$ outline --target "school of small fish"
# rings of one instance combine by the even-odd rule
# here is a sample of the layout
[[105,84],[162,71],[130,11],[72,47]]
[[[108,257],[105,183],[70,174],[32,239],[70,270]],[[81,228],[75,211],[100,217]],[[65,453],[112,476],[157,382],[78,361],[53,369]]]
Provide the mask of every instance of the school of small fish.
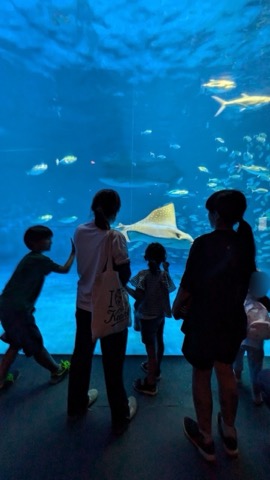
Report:
[[[48,170],[48,164],[42,163],[41,164],[37,164],[33,166],[28,170],[26,172],[27,175],[32,176],[38,176],[44,173]],[[56,166],[67,166],[72,164],[77,161],[77,157],[73,155],[67,155],[60,159],[59,161],[58,157],[55,161]],[[39,223],[43,224],[51,221],[55,217],[50,213],[40,214],[37,218],[32,219],[34,223]],[[65,224],[71,224],[75,223],[79,218],[75,215],[69,215],[71,216],[66,216],[58,219],[58,222]],[[59,197],[56,202],[60,205],[64,205],[67,200],[65,197]]]
[[[192,236],[195,237],[208,230],[208,221],[204,215],[205,211],[204,206],[205,200],[212,192],[227,188],[241,188],[244,183],[246,197],[251,200],[255,206],[253,212],[256,217],[256,223],[253,227],[258,248],[257,253],[262,263],[270,264],[270,144],[266,132],[251,133],[247,132],[238,143],[237,147],[233,149],[230,142],[222,135],[213,136],[213,142],[212,153],[216,158],[217,163],[215,169],[211,160],[211,169],[207,162],[197,164],[192,187],[185,185],[186,174],[176,177],[174,182],[169,183],[164,195],[175,200],[176,216],[186,230],[190,224],[192,229]],[[250,95],[246,93],[227,99],[217,96],[217,94],[225,94],[236,88],[236,84],[232,78],[213,78],[201,85],[204,90],[213,93],[212,99],[221,105],[214,116],[219,116],[225,109],[237,109],[241,112],[248,109],[256,109],[270,103],[270,97],[263,95]],[[166,166],[167,159],[172,155],[177,162],[181,157],[181,143],[178,138],[168,142],[165,151],[150,149],[154,144],[153,140],[155,133],[154,129],[148,127],[138,131],[143,143],[149,147],[148,153],[144,155],[144,161],[153,165]],[[166,185],[163,179],[137,179],[135,171],[134,181],[129,181],[124,178],[104,177],[98,178],[101,182],[114,187],[130,188],[139,187],[148,189]],[[39,163],[29,168],[25,173],[29,176],[37,177],[44,174],[54,166],[46,163]],[[69,167],[78,161],[77,156],[70,154],[55,159],[54,168]],[[70,216],[58,215],[56,221],[64,225],[76,224],[78,216],[72,213]],[[44,212],[37,217],[36,221],[43,223],[51,222],[56,217],[50,212]],[[68,198],[59,195],[56,201],[60,209],[68,204]],[[188,201],[199,195],[199,204],[192,202],[191,206]],[[134,169],[138,168],[136,158],[131,162]],[[205,195],[197,185],[198,181],[205,189]],[[88,162],[92,166],[97,163],[94,159]],[[218,169],[221,175],[217,175]]]

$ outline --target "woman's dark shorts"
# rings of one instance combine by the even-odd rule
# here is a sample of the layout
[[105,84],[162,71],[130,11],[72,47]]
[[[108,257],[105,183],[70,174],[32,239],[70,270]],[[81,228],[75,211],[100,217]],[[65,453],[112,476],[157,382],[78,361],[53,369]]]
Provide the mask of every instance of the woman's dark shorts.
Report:
[[242,337],[238,337],[231,335],[224,335],[220,338],[209,335],[197,335],[194,333],[187,333],[185,336],[182,349],[183,354],[188,362],[194,367],[201,370],[207,370],[213,368],[215,362],[229,364],[233,363],[239,350],[242,339]]

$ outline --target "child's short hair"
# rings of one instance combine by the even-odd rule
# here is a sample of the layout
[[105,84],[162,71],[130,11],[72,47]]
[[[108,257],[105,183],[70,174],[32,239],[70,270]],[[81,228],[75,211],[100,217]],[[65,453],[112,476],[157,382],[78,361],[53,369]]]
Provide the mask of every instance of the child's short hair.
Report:
[[37,225],[31,227],[27,229],[24,235],[24,242],[27,247],[31,250],[34,247],[35,243],[39,242],[41,240],[47,239],[52,237],[53,233],[50,228],[47,227],[42,225]]
[[159,264],[166,261],[166,251],[164,247],[160,243],[156,242],[148,245],[145,251],[145,253],[144,257],[146,261],[154,261],[158,263]]

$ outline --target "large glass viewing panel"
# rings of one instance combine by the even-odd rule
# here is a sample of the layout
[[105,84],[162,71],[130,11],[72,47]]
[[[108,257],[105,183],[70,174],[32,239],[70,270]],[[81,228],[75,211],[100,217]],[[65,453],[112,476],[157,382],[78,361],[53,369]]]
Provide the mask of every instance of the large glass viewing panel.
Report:
[[[247,195],[248,207],[245,218],[251,223],[256,239],[258,268],[270,272],[270,228],[270,7],[269,0],[173,0],[97,0],[4,0],[0,6],[0,51],[1,95],[0,123],[1,183],[0,222],[1,256],[0,283],[1,291],[19,260],[27,251],[23,243],[23,233],[30,225],[43,224],[51,228],[54,234],[50,257],[58,263],[64,263],[70,251],[70,240],[77,225],[91,219],[90,204],[94,193],[102,188],[115,188],[121,196],[122,206],[115,224],[127,235],[133,275],[145,266],[144,251],[148,243],[159,240],[166,247],[172,278],[179,284],[190,246],[190,240],[210,230],[204,202],[214,191],[225,188],[238,188]],[[74,317],[77,273],[75,263],[69,275],[48,275],[36,307],[36,320],[42,331],[47,348],[53,353],[71,353],[73,348],[75,324]],[[179,354],[182,343],[181,322],[167,318],[165,334],[166,354]],[[127,353],[144,353],[139,334],[130,327]],[[160,238],[159,233],[164,226],[168,226],[164,238]],[[266,343],[266,353],[270,354],[270,347]]]

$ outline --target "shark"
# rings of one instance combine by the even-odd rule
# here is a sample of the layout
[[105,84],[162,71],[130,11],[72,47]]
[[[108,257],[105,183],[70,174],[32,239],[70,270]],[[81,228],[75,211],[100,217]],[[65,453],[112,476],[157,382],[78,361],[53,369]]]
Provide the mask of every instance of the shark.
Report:
[[178,229],[176,223],[175,208],[173,203],[169,203],[152,211],[148,216],[137,222],[130,225],[124,225],[121,223],[116,227],[123,233],[128,243],[134,241],[138,242],[160,241],[165,247],[186,249],[190,247],[193,241],[192,236]]
[[228,100],[224,100],[216,96],[211,97],[221,105],[217,112],[216,111],[215,117],[219,115],[227,106],[235,106],[240,108],[240,111],[244,111],[246,109],[254,109],[270,103],[270,96],[260,95],[250,95],[242,93],[240,97],[234,99]]

